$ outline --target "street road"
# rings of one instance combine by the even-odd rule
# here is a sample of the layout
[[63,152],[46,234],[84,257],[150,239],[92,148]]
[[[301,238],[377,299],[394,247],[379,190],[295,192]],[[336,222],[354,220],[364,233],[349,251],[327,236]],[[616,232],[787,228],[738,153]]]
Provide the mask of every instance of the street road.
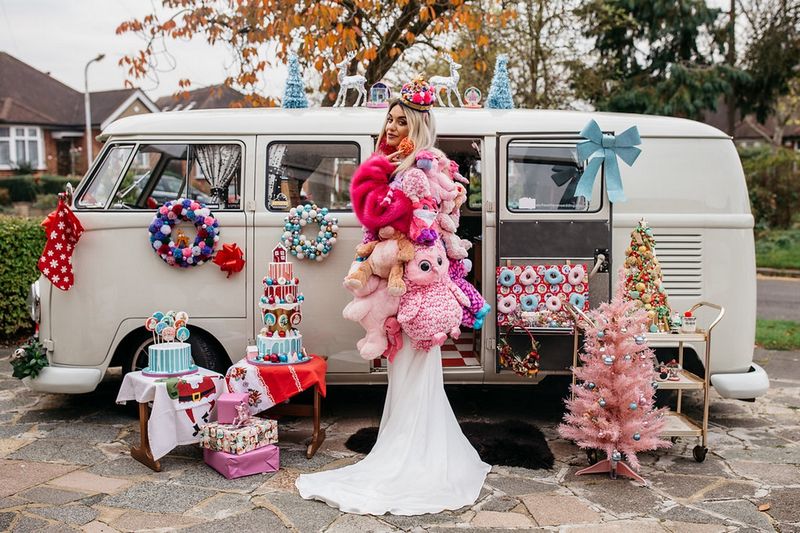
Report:
[[763,319],[800,321],[800,278],[782,278],[761,277],[757,278],[757,317]]

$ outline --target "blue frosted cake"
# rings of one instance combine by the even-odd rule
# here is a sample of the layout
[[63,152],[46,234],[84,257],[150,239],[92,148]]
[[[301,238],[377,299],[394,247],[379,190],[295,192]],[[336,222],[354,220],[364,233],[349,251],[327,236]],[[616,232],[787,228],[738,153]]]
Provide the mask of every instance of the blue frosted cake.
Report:
[[191,348],[190,344],[183,342],[167,342],[152,345],[148,348],[149,356],[149,362],[148,366],[142,370],[142,374],[150,376],[176,376],[188,374],[196,372],[197,368],[193,361],[191,354]]

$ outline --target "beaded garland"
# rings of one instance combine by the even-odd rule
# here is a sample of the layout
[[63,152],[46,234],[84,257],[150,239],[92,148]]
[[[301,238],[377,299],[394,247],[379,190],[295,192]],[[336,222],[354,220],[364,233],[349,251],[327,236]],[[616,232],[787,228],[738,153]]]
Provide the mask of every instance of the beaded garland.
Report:
[[[216,245],[219,239],[219,224],[217,219],[213,217],[209,208],[203,204],[190,199],[181,199],[169,201],[159,207],[149,227],[150,241],[152,247],[156,252],[168,265],[184,268],[203,264],[211,259]],[[193,223],[197,231],[193,244],[189,246],[183,243],[176,244],[172,237],[174,227],[181,221],[189,221]]]
[[[304,204],[290,209],[289,215],[284,218],[284,231],[281,240],[291,254],[299,259],[307,258],[311,260],[322,261],[331,251],[338,235],[338,220],[329,214],[328,208],[320,208],[315,204]],[[312,223],[318,224],[319,230],[316,238],[310,240],[302,234],[303,227]]]

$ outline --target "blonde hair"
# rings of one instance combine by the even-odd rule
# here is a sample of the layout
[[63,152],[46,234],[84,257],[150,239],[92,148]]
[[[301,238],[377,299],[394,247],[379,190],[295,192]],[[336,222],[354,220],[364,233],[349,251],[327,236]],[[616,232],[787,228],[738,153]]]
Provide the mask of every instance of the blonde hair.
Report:
[[[422,150],[426,150],[430,151],[439,157],[443,157],[443,153],[437,149],[433,147],[436,139],[436,130],[434,117],[431,112],[425,112],[412,109],[404,105],[403,108],[409,130],[408,136],[414,144],[414,151],[408,156],[400,162],[393,174],[396,175],[414,166],[416,159],[416,153]],[[385,139],[386,126],[388,121],[389,114],[394,107],[398,105],[402,105],[399,97],[391,102],[387,111],[387,116],[377,140],[376,150],[379,150]]]

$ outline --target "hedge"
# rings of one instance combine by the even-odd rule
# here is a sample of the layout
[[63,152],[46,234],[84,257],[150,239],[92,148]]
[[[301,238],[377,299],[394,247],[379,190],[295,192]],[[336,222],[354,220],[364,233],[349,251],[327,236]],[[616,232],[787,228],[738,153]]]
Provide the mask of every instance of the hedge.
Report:
[[0,318],[0,339],[11,339],[23,332],[23,330],[31,328],[32,322],[26,304],[30,285],[39,277],[37,263],[46,242],[44,231],[38,220],[0,215]]
[[0,178],[0,190],[7,190],[12,202],[35,202],[37,194],[56,194],[64,191],[67,183],[70,182],[76,186],[80,178],[72,178],[51,175],[35,176],[26,175],[24,176],[14,176],[6,178]]

